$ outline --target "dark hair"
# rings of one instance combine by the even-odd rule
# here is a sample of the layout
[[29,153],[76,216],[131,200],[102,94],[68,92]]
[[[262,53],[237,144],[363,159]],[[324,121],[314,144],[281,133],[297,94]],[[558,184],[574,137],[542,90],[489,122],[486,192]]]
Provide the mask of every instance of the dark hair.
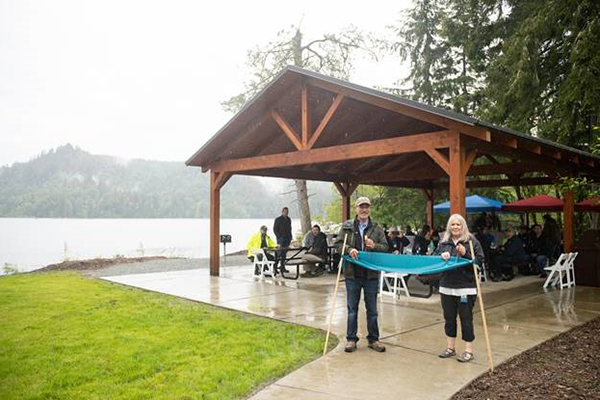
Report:
[[423,236],[424,237],[427,233],[431,232],[431,229],[429,225],[425,224],[421,229],[419,232],[419,236]]
[[317,224],[316,224],[312,226],[314,227],[312,228],[317,228],[320,232],[321,230],[321,229],[319,225]]
[[539,224],[536,224],[532,225],[531,229],[534,229],[536,226],[541,228],[543,227]]
[[285,209],[286,210],[289,212],[289,211],[288,207],[283,207],[282,209],[282,213]]

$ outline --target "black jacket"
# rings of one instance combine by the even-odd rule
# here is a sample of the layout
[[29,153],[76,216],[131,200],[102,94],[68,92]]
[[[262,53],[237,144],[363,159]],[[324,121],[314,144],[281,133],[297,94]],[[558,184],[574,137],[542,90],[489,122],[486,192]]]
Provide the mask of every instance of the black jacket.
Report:
[[[442,272],[440,279],[440,287],[453,288],[457,289],[466,288],[475,288],[476,286],[475,278],[472,265],[467,265],[467,266]],[[435,254],[439,255],[445,252],[449,252],[451,257],[456,257],[457,253],[456,246],[451,239],[447,241],[441,241],[434,253]],[[477,263],[480,267],[485,260],[485,256],[481,245],[477,239],[471,234],[470,239],[473,243],[474,252]],[[473,259],[472,258],[469,242],[460,241],[459,243],[465,247],[466,251],[465,255],[461,258]]]
[[[337,236],[335,244],[338,252],[340,254],[348,254],[350,249],[355,248],[359,251],[363,249],[363,244],[364,238],[361,237],[357,218],[348,220],[343,223]],[[375,242],[375,248],[371,251],[380,252],[388,252],[388,246],[384,231],[377,223],[373,223],[370,218],[365,233],[369,238]],[[351,262],[344,262],[344,276],[350,279],[364,277],[368,279],[374,279],[379,278],[379,272],[374,270],[367,269]],[[342,253],[342,248],[345,235],[347,235],[346,247]]]
[[503,255],[508,258],[513,262],[519,263],[525,261],[527,257],[523,245],[523,243],[519,237],[515,235],[509,239],[507,241],[504,245],[504,251]]
[[276,238],[291,239],[292,238],[291,221],[291,217],[281,215],[275,219],[273,230]]
[[428,247],[430,243],[430,241],[426,239],[422,236],[421,235],[417,235],[414,239],[412,251],[412,254],[417,255],[426,255],[428,250]]
[[311,254],[321,257],[325,260],[327,259],[328,251],[327,239],[325,234],[319,231],[319,234],[314,238],[314,242],[310,248],[306,253]]
[[549,240],[546,236],[542,234],[538,237],[534,235],[530,242],[530,247],[527,249],[530,254],[535,253],[539,255],[544,255],[549,257],[552,256],[552,246]]

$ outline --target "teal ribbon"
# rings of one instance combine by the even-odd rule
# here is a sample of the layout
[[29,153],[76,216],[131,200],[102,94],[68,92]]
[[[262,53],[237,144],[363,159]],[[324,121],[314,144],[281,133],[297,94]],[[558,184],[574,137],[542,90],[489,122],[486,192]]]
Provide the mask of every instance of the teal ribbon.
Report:
[[342,256],[346,262],[350,262],[369,269],[385,272],[405,274],[428,275],[471,265],[474,261],[470,259],[451,257],[449,261],[445,261],[438,255],[433,256],[411,255],[397,255],[388,253],[366,252],[359,251],[357,260],[352,259],[349,255]]

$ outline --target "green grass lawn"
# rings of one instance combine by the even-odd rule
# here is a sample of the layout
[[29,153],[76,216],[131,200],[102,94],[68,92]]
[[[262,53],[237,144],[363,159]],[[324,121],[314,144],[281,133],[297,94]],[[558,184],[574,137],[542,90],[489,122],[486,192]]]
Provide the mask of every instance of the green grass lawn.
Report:
[[287,373],[318,356],[322,351],[324,336],[322,331],[221,309],[207,305],[125,287],[68,273],[52,273],[8,276],[0,278],[0,399],[62,399],[66,398],[131,399],[163,398],[168,399],[209,398],[221,399],[245,397],[259,386]]

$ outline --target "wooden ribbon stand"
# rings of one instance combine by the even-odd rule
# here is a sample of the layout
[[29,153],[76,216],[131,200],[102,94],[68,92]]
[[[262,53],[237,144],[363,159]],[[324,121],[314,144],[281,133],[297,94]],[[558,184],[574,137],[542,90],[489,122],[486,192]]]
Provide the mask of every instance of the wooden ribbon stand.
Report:
[[476,263],[476,259],[472,240],[469,241],[471,255],[474,262],[472,264],[474,272],[479,300],[480,309],[482,317],[484,333],[487,349],[489,363],[491,372],[495,371],[492,358],[491,346],[488,332],[485,312],[483,298],[480,285],[480,279]]
[[336,300],[338,291],[341,271],[342,267],[343,257],[344,253],[348,234],[346,233],[344,237],[343,247],[342,247],[340,255],[340,260],[338,266],[338,270],[333,300],[332,306],[329,318],[328,326],[324,345],[323,354],[324,355],[326,354],[333,316],[335,309]]

